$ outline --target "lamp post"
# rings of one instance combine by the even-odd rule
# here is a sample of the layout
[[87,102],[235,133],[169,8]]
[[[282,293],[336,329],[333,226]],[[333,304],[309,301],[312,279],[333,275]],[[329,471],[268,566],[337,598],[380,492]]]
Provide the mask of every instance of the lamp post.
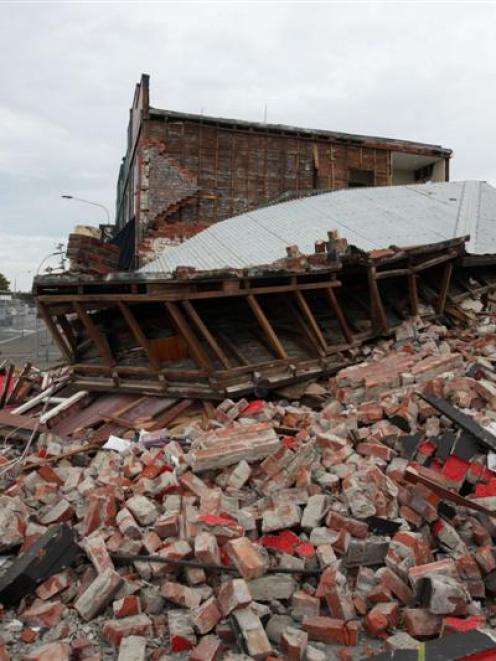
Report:
[[41,268],[47,260],[51,257],[56,256],[60,256],[60,268],[64,269],[64,261],[65,263],[64,254],[64,244],[59,242],[56,246],[56,251],[50,253],[45,256],[38,266],[36,271],[36,275],[39,275]]
[[107,220],[107,224],[110,225],[110,214],[107,208],[103,205],[99,203],[72,196],[73,195],[64,194],[60,197],[67,200],[72,200],[96,206],[104,210],[106,214]]

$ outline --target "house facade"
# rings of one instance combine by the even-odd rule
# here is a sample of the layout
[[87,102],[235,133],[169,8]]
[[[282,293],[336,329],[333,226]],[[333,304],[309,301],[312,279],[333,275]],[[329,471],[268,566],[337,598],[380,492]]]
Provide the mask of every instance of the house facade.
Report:
[[449,162],[453,151],[439,146],[407,141],[196,115],[154,108],[150,105],[149,76],[143,74],[136,88],[129,119],[126,153],[120,167],[117,189],[116,220],[118,230],[127,239],[122,242],[133,246],[129,256],[130,267],[136,268],[154,258],[165,246],[179,243],[216,222],[278,200],[306,195],[316,190],[329,190],[363,186],[386,186],[400,184],[449,181]]

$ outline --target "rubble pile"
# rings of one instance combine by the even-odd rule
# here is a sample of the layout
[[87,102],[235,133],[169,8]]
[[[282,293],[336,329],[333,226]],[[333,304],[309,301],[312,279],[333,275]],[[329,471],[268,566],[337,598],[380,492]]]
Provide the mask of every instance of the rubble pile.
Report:
[[360,659],[385,651],[416,649],[427,640],[447,640],[461,632],[473,632],[474,650],[496,649],[496,644],[486,632],[495,627],[496,561],[496,400],[496,326],[490,309],[471,311],[472,323],[464,329],[408,320],[392,338],[361,348],[365,361],[343,369],[326,382],[304,386],[299,402],[284,398],[284,392],[272,401],[225,400],[204,420],[192,420],[179,435],[166,428],[138,432],[134,427],[109,441],[100,431],[59,435],[47,428],[29,446],[5,444],[1,461],[0,549],[6,570],[0,578],[2,659],[130,660],[189,658],[194,661],[281,658],[289,660]]

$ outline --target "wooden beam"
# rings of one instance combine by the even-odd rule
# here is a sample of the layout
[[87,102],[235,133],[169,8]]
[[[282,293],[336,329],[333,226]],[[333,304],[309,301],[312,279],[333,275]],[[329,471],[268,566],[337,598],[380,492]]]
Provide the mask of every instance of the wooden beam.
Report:
[[369,291],[371,303],[371,307],[373,318],[373,322],[377,329],[385,332],[389,332],[389,323],[385,312],[380,293],[376,278],[376,270],[374,265],[369,264],[367,272],[369,285]]
[[186,320],[180,309],[175,302],[165,301],[164,304],[173,322],[188,345],[194,362],[209,373],[213,372],[213,367],[207,354]]
[[65,314],[57,314],[56,317],[58,323],[63,332],[63,335],[67,341],[68,344],[71,348],[74,355],[76,357],[77,347],[77,341],[72,327]]
[[63,337],[59,329],[53,319],[49,310],[48,306],[43,303],[38,301],[37,303],[39,311],[45,323],[61,352],[70,364],[76,359]]
[[349,344],[353,344],[353,337],[351,331],[349,327],[343,311],[338,301],[333,288],[329,288],[325,290],[325,291],[338,321],[340,327],[343,335],[345,339]]
[[316,320],[309,307],[307,302],[304,297],[301,291],[295,289],[294,294],[296,300],[308,322],[313,332],[324,350],[324,351],[328,351],[328,346],[326,341],[320,329]]
[[453,270],[453,262],[451,261],[445,264],[444,268],[443,273],[439,295],[436,306],[438,314],[443,315],[445,307],[450,284]]
[[219,331],[218,334],[220,338],[221,338],[223,342],[228,348],[233,355],[241,364],[241,365],[246,366],[251,368],[252,364],[233,342],[230,339],[225,333]]
[[141,327],[137,321],[133,313],[129,308],[125,302],[118,301],[117,305],[127,324],[139,345],[143,348],[149,362],[155,370],[160,368],[160,363],[154,354],[149,341],[146,337]]
[[408,278],[409,294],[411,313],[414,316],[418,316],[419,312],[418,290],[417,285],[417,275],[412,272]]
[[406,276],[410,274],[410,268],[399,268],[397,269],[393,269],[385,271],[376,272],[376,278],[377,280],[396,277]]
[[258,325],[249,329],[249,333],[258,340],[259,344],[258,348],[262,347],[266,349],[268,353],[273,359],[280,360],[279,357],[270,341]]
[[49,386],[49,387],[14,409],[11,412],[16,415],[21,415],[25,413],[36,406],[40,403],[46,398],[51,396],[51,395],[63,386],[59,384]]
[[300,313],[296,308],[292,300],[285,296],[285,303],[296,323],[302,331],[308,343],[320,357],[324,357],[326,353],[322,348],[320,344],[306,323],[302,318]]
[[227,356],[218,343],[213,335],[209,330],[192,304],[189,300],[185,300],[182,304],[185,310],[202,335],[209,345],[212,350],[225,368],[228,369],[232,366]]
[[288,356],[282,344],[254,295],[248,294],[247,300],[254,314],[264,333],[273,347],[277,356],[282,359],[287,359]]
[[218,289],[207,291],[193,291],[184,287],[176,287],[172,290],[159,293],[149,292],[140,294],[126,293],[117,293],[107,294],[103,293],[95,294],[59,294],[41,295],[36,297],[37,302],[43,302],[52,304],[61,303],[72,303],[76,301],[101,305],[106,302],[114,303],[118,300],[129,302],[150,302],[181,301],[185,299],[192,300],[199,300],[215,298],[224,298],[236,296],[282,293],[292,292],[296,289],[301,291],[323,289],[342,286],[339,280],[329,280],[330,274],[326,272],[326,277],[323,281],[308,283],[293,283],[286,285],[258,287],[225,291]]
[[445,262],[451,260],[458,255],[458,251],[452,250],[435,258],[430,259],[415,265],[412,267],[413,271],[417,272],[428,269]]
[[15,402],[24,381],[29,374],[31,370],[31,363],[27,362],[24,366],[20,373],[17,377],[16,382],[14,386],[8,394],[5,402],[7,405]]
[[[157,371],[149,366],[116,365],[112,368],[102,364],[97,365],[89,363],[76,363],[72,365],[74,371],[87,374],[113,374],[129,376],[150,376],[157,377]],[[161,368],[160,372],[165,378],[173,381],[184,380],[192,380],[204,378],[208,376],[206,370],[192,369],[175,369]]]
[[83,324],[90,338],[91,338],[104,362],[109,367],[115,367],[116,362],[110,349],[106,338],[93,322],[83,305],[77,301],[73,301],[73,306],[79,318]]
[[10,364],[7,369],[5,378],[2,390],[0,396],[0,409],[2,409],[5,405],[9,391],[12,380],[15,367],[14,364]]
[[176,418],[193,405],[194,400],[190,399],[182,399],[175,404],[162,414],[155,416],[148,430],[148,431],[152,431],[164,428],[168,428],[170,424],[176,420]]
[[73,405],[88,395],[88,392],[84,390],[80,390],[64,400],[52,409],[41,414],[39,419],[41,424],[46,424],[50,420],[55,417],[60,413]]

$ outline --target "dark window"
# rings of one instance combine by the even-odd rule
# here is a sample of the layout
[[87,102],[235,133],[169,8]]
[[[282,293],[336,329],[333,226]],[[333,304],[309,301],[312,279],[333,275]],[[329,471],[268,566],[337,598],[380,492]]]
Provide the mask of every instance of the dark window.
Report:
[[349,174],[348,187],[367,187],[374,186],[374,171],[355,169],[350,169]]

